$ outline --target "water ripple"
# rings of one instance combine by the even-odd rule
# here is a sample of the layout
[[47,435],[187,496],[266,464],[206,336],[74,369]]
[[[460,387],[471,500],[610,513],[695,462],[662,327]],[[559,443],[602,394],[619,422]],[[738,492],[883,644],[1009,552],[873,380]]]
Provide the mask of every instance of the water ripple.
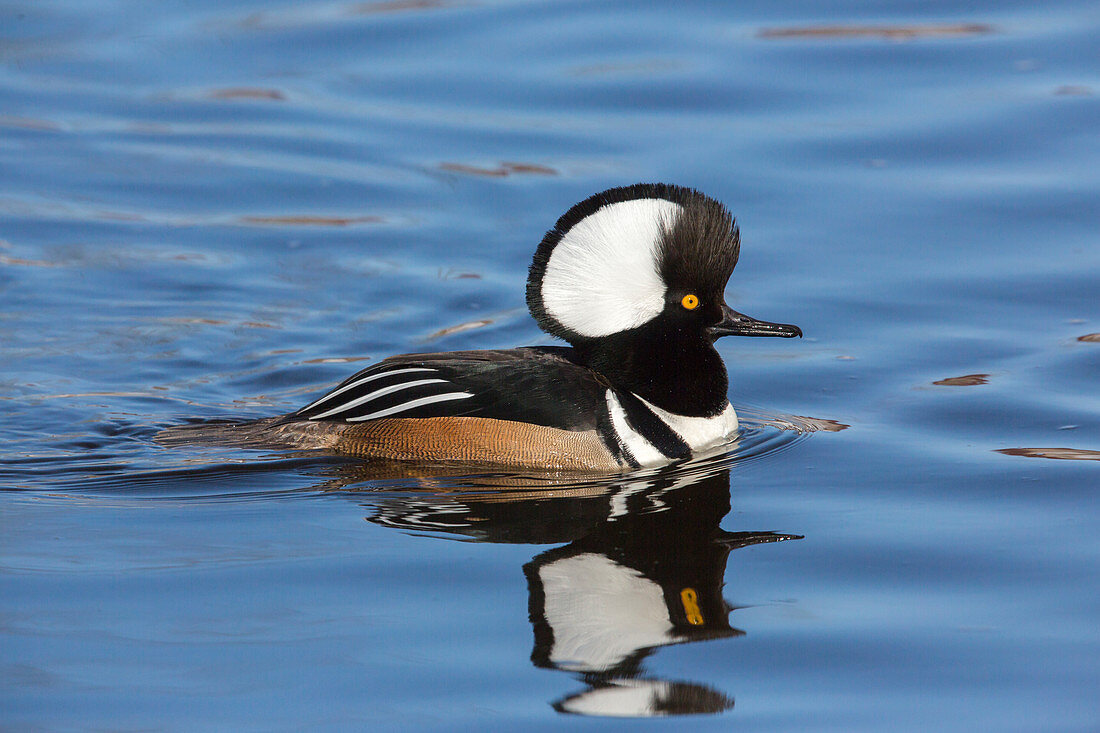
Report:
[[467,490],[522,491],[583,491],[661,476],[687,482],[701,480],[743,464],[783,453],[817,430],[838,430],[847,427],[831,421],[770,413],[754,408],[742,408],[742,429],[734,440],[703,455],[664,467],[621,473],[594,474],[487,469],[466,465],[361,461],[314,451],[280,451],[209,447],[166,450],[152,444],[153,428],[118,425],[96,429],[97,435],[71,436],[63,451],[27,454],[7,460],[0,476],[10,490],[55,496],[108,495],[178,500],[262,500],[280,496],[355,491],[462,491]]

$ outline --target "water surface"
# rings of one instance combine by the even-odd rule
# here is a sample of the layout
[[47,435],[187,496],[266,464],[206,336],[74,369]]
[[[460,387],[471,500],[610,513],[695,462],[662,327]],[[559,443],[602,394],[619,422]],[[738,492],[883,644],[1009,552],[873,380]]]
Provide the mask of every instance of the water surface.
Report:
[[[1100,20],[1090,2],[887,5],[546,3],[530,2],[80,3],[6,3],[0,54],[0,673],[3,726],[22,729],[407,729],[639,727],[637,716],[697,713],[690,725],[714,730],[1096,730],[1100,722],[1097,569],[1100,558],[1100,135]],[[805,340],[725,339],[719,343],[747,432],[727,459],[602,480],[433,469],[383,473],[338,457],[230,449],[162,449],[155,433],[190,419],[253,418],[292,410],[364,365],[396,353],[550,343],[525,312],[523,289],[528,261],[544,231],[574,202],[608,187],[651,179],[695,186],[730,205],[742,228],[742,257],[726,300],[749,315],[802,326]]]

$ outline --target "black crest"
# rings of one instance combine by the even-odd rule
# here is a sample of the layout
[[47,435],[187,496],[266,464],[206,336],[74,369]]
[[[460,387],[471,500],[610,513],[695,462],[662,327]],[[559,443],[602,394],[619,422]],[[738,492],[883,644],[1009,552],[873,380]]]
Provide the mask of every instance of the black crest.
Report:
[[680,289],[700,295],[720,296],[736,264],[739,253],[739,235],[734,218],[721,203],[692,188],[662,183],[641,183],[629,186],[613,188],[593,195],[570,208],[546,234],[536,250],[527,281],[526,300],[530,311],[542,330],[575,344],[585,338],[566,327],[548,313],[543,303],[542,284],[552,252],[565,235],[583,219],[612,204],[641,199],[658,199],[678,204],[683,210],[662,234],[659,251],[659,269],[661,278],[669,289]]
[[676,189],[682,193],[682,199],[669,199],[681,204],[684,211],[662,240],[661,275],[668,288],[689,291],[698,290],[696,294],[720,298],[739,258],[739,233],[733,216],[721,203],[692,189]]

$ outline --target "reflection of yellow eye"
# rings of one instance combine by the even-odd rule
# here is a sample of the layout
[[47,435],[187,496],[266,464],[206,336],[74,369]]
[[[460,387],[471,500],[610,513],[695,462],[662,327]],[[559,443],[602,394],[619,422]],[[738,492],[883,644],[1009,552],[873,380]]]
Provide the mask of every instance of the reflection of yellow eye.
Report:
[[688,294],[683,297],[681,303],[684,308],[688,310],[694,310],[699,304],[699,298],[693,294]]

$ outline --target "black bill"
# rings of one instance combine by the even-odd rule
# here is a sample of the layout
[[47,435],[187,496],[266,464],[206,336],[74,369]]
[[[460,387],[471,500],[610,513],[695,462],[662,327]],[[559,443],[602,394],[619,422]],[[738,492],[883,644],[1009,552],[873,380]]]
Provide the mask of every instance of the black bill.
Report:
[[722,307],[723,317],[722,321],[709,329],[711,334],[716,338],[729,335],[750,336],[771,336],[788,338],[795,337],[802,337],[802,332],[800,328],[794,325],[774,323],[758,320],[735,311],[723,303]]

